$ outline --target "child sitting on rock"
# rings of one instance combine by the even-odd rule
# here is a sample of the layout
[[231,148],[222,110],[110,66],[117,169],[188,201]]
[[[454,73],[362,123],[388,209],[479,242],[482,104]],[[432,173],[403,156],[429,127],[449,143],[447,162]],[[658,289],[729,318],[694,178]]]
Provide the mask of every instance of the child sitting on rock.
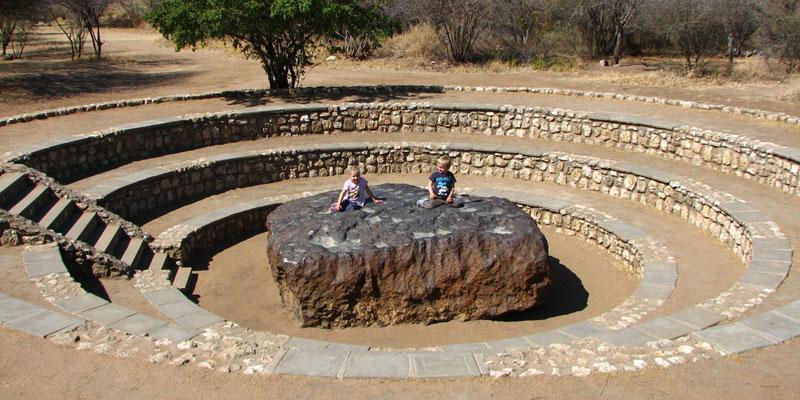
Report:
[[383,200],[376,198],[369,187],[366,179],[361,176],[361,170],[357,167],[353,167],[350,171],[350,178],[345,181],[341,192],[336,202],[330,208],[332,212],[342,212],[354,210],[358,210],[364,207],[368,196],[370,200],[378,204],[382,204]]
[[437,170],[429,176],[428,190],[429,194],[427,198],[420,199],[417,203],[418,206],[426,208],[432,208],[442,204],[447,204],[455,207],[459,207],[463,206],[463,201],[454,195],[454,191],[456,179],[453,173],[449,171],[451,164],[450,158],[446,156],[441,156],[437,162]]

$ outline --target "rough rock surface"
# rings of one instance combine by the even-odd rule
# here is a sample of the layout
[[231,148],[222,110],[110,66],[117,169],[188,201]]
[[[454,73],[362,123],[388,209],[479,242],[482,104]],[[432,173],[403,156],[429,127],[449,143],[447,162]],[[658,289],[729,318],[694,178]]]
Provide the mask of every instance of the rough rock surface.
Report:
[[429,323],[454,319],[466,320],[489,318],[513,311],[526,310],[541,303],[551,280],[546,241],[533,220],[512,203],[500,198],[471,198],[462,209],[445,205],[431,209],[418,208],[414,203],[427,192],[411,185],[387,184],[371,188],[377,196],[387,198],[384,204],[368,204],[363,210],[329,215],[328,208],[339,192],[334,191],[285,203],[272,212],[267,219],[269,262],[284,303],[303,326],[341,327],[365,325],[385,325],[416,322]]

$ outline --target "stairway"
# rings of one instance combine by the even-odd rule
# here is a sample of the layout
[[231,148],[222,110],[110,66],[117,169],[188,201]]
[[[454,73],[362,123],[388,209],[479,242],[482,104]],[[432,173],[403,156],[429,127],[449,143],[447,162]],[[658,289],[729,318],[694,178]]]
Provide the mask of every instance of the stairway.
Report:
[[169,258],[152,250],[142,238],[129,236],[120,225],[106,222],[95,212],[81,209],[73,200],[61,197],[51,188],[41,183],[33,182],[27,174],[16,172],[5,172],[0,177],[0,209],[7,210],[11,215],[26,219],[52,234],[71,240],[81,242],[94,249],[96,253],[105,255],[137,270],[145,269],[158,270],[169,267]]

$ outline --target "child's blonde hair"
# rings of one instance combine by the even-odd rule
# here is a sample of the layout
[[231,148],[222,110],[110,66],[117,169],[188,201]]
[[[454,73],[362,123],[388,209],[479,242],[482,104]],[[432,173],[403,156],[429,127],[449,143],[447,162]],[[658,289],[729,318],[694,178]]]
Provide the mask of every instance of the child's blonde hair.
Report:
[[361,176],[361,171],[359,167],[358,166],[354,166],[350,168],[350,176]]
[[451,165],[451,161],[450,157],[446,156],[442,156],[438,158],[437,165],[441,165],[442,166],[446,169],[449,169]]

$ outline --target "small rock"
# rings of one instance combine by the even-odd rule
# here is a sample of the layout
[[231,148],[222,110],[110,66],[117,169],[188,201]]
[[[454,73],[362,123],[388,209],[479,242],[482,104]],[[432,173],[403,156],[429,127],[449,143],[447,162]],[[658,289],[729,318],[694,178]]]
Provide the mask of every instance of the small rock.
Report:
[[503,368],[505,369],[498,370],[494,370],[490,371],[490,376],[494,378],[496,378],[508,376],[511,374],[512,370],[511,368]]
[[149,361],[152,363],[160,363],[172,357],[172,354],[168,351],[164,351],[153,355],[149,357]]
[[337,61],[337,57],[332,55],[326,58],[326,62],[333,62]]
[[109,344],[105,343],[98,345],[94,348],[95,353],[101,354],[106,353],[111,350],[111,346]]
[[592,371],[588,368],[583,367],[579,366],[573,366],[571,372],[573,376],[579,377],[583,377],[588,376],[591,372]]
[[197,345],[194,341],[188,340],[178,343],[176,347],[180,350],[186,350],[197,347]]
[[691,346],[686,345],[682,345],[677,348],[677,351],[683,354],[691,354],[694,352],[694,348]]
[[592,365],[592,367],[603,373],[612,373],[617,371],[617,368],[607,362],[602,362],[600,363],[596,363]]
[[639,359],[637,359],[633,361],[633,364],[634,368],[639,369],[645,368],[648,365],[646,361]]
[[184,354],[172,360],[169,364],[172,366],[182,366],[194,360],[195,359],[195,355],[191,353],[184,353]]
[[544,374],[544,372],[535,368],[530,368],[525,371],[519,375],[520,377],[535,376]]
[[199,363],[197,366],[202,369],[213,369],[215,364],[214,361],[209,359]]
[[671,365],[668,361],[660,357],[656,357],[654,360],[655,363],[660,366],[664,368],[670,367]]
[[262,364],[257,364],[255,365],[251,365],[246,368],[243,372],[245,374],[249,375],[259,373],[263,373],[265,369],[264,365]]

